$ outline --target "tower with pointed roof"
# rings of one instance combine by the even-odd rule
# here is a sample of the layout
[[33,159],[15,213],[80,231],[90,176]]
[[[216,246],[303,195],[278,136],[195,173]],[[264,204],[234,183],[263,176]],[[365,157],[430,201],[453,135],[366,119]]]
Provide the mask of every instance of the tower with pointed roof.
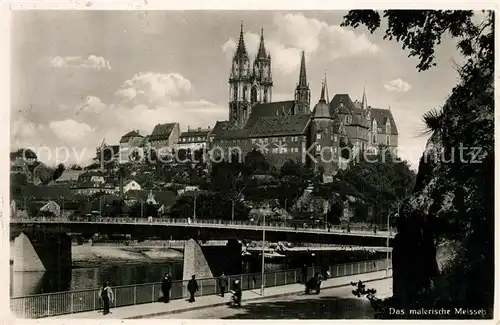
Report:
[[232,61],[232,65],[229,80],[229,105],[230,109],[229,114],[229,120],[230,124],[236,127],[243,127],[247,121],[251,113],[252,106],[259,103],[267,103],[272,101],[272,88],[273,84],[271,70],[271,55],[266,51],[264,39],[263,30],[261,28],[261,37],[259,47],[254,61],[252,66],[245,44],[243,29],[243,24],[242,22],[238,44]]
[[250,61],[244,41],[243,28],[243,23],[242,21],[238,44],[232,60],[232,65],[229,80],[229,122],[234,125],[242,125],[249,114],[250,107],[249,106],[249,87],[251,84],[251,78]]
[[324,181],[331,181],[332,176],[336,173],[339,168],[340,145],[342,138],[345,138],[346,134],[344,127],[338,115],[330,110],[330,106],[326,99],[327,90],[326,79],[322,82],[322,86],[320,98],[313,110],[311,115],[310,140],[311,145],[310,152],[313,156],[310,160],[310,166],[316,171],[323,170],[323,177]]
[[366,95],[366,90],[364,86],[362,98],[361,107],[364,110],[362,111],[366,111],[368,107]]
[[296,104],[296,114],[310,114],[310,89],[307,80],[306,66],[305,59],[305,54],[303,50],[301,56],[301,60],[299,76],[299,81],[297,84],[295,91],[295,95],[294,99]]
[[261,28],[261,36],[258,50],[253,66],[253,79],[251,91],[251,103],[267,103],[272,101],[272,86],[273,86],[271,70],[271,58],[270,53],[266,53],[265,45],[264,40],[263,28]]

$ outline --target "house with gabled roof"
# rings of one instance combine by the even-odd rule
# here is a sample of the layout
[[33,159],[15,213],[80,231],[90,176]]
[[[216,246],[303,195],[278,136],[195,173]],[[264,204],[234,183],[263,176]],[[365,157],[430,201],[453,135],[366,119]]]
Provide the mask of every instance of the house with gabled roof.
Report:
[[149,144],[151,148],[156,150],[160,154],[168,152],[175,148],[175,146],[178,142],[179,137],[181,133],[180,128],[178,123],[166,123],[162,124],[157,124],[154,128],[149,138]]
[[141,162],[144,156],[144,141],[145,137],[140,134],[138,130],[132,130],[121,137],[120,142],[120,163]]

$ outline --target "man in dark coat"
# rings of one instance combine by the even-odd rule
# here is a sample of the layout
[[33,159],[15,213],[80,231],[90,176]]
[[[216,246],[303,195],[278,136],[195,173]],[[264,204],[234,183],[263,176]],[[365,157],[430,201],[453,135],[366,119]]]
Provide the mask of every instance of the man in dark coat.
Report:
[[163,299],[164,303],[168,303],[170,300],[170,291],[172,287],[172,281],[168,273],[165,273],[165,275],[162,281],[162,285]]
[[222,272],[222,274],[219,279],[219,284],[221,295],[221,297],[224,297],[224,292],[225,294],[226,288],[228,283],[227,278],[224,272]]
[[191,304],[191,302],[195,302],[195,298],[194,296],[195,294],[198,290],[198,284],[196,280],[195,279],[195,275],[192,275],[192,279],[190,280],[189,281],[187,287],[188,291],[190,294],[190,299],[188,300]]
[[302,272],[302,283],[306,284],[307,282],[307,267],[305,263],[302,267],[301,274]]

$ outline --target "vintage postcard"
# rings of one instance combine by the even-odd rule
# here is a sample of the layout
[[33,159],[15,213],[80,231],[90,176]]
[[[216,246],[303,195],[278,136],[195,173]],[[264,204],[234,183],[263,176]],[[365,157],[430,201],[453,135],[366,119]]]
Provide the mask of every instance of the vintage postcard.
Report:
[[12,2],[8,24],[10,28],[9,127],[10,158],[5,177],[4,214],[9,216],[9,249],[10,313],[17,319],[57,320],[170,319],[301,319],[388,319],[494,320],[495,313],[495,261],[494,102],[495,16],[490,7],[415,10],[276,8],[272,10],[172,10],[167,8],[112,6],[100,11],[97,3],[87,2],[82,10],[43,10]]

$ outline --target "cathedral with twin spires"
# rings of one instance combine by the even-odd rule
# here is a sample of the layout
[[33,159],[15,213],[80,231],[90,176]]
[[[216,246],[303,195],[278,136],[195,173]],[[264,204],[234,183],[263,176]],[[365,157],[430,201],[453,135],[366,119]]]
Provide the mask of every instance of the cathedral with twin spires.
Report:
[[237,47],[233,57],[229,75],[229,115],[227,121],[218,121],[210,133],[209,146],[223,149],[240,148],[243,155],[255,149],[261,150],[272,166],[279,169],[288,160],[306,164],[315,170],[322,169],[325,175],[334,175],[339,168],[344,168],[349,161],[342,151],[350,151],[351,157],[362,151],[374,151],[383,146],[397,149],[398,141],[398,132],[391,110],[369,107],[365,90],[360,101],[352,101],[348,94],[335,94],[330,101],[325,78],[322,84],[321,95],[318,101],[311,110],[311,102],[310,89],[307,79],[305,53],[301,53],[299,75],[292,100],[273,102],[272,58],[265,48],[264,32],[261,28],[260,43],[255,58],[250,58],[245,45],[243,27],[242,23]]

